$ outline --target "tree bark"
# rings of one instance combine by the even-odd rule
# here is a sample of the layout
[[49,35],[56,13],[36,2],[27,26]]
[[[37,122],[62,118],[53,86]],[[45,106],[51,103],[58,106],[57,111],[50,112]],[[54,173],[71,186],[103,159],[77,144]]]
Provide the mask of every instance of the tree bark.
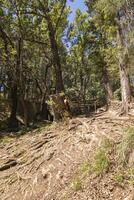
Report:
[[128,113],[129,105],[131,101],[131,97],[130,86],[129,80],[126,72],[126,68],[123,60],[121,58],[120,60],[119,66],[120,74],[121,87],[122,103],[122,108],[124,113],[126,114]]
[[104,63],[102,71],[103,81],[104,87],[106,94],[107,105],[109,106],[113,98],[113,94],[112,89],[109,78],[107,69],[105,63]]
[[127,63],[127,59],[128,57],[126,49],[124,42],[124,39],[121,27],[119,26],[121,25],[118,25],[117,34],[118,43],[120,48],[119,59],[119,68],[120,76],[121,88],[122,104],[122,110],[124,114],[127,114],[128,113],[129,105],[131,101],[131,95],[130,84],[127,72],[126,73]]
[[53,64],[55,69],[56,81],[56,92],[59,93],[63,91],[64,91],[64,87],[62,75],[61,62],[59,54],[57,42],[55,36],[55,32],[50,18],[49,14],[46,14],[45,17],[46,19],[49,32],[49,36],[51,48],[53,59]]
[[8,127],[12,130],[16,129],[17,127],[18,129],[18,121],[16,117],[17,111],[18,98],[17,91],[17,84],[13,83],[13,85],[10,90],[10,92],[11,98],[10,96],[11,100],[11,113],[9,119]]
[[23,109],[23,112],[24,116],[23,114],[24,118],[24,123],[27,128],[29,125],[29,115],[28,111],[27,104],[23,96],[21,94],[20,99],[20,101],[22,105]]

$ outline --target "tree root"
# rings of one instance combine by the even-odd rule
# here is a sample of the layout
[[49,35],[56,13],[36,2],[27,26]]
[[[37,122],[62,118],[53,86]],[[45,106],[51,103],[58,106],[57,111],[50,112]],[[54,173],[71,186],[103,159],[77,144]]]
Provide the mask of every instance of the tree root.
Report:
[[17,161],[15,160],[10,160],[2,166],[0,167],[0,171],[3,171],[8,169],[17,165]]

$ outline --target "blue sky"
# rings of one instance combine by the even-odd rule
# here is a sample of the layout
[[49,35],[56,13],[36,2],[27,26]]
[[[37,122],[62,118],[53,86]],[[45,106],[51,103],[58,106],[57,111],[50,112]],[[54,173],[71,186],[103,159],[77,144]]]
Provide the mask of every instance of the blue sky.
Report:
[[75,12],[78,8],[82,11],[86,11],[86,7],[84,3],[84,0],[74,0],[74,2],[70,2],[70,0],[68,0],[68,1],[67,5],[70,6],[72,12],[69,17],[69,21],[72,22],[74,18]]

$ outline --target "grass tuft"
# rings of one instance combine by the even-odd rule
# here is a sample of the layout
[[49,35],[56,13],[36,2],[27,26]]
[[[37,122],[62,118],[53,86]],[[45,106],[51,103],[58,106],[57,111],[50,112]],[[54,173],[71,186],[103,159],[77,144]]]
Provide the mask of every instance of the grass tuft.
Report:
[[93,170],[98,173],[100,174],[107,171],[109,166],[108,153],[111,148],[112,145],[110,141],[106,139],[102,144],[100,148],[98,148],[94,157]]
[[77,179],[74,179],[71,185],[72,185],[73,190],[78,191],[82,189],[82,184],[80,178],[75,178]]
[[90,162],[86,162],[86,161],[82,163],[80,167],[80,171],[83,175],[84,172],[84,174],[89,172],[90,170],[91,172],[92,166],[88,163]]
[[134,188],[134,167],[130,167],[132,168],[129,168],[128,173],[127,173],[129,177],[129,182]]
[[121,172],[117,172],[114,176],[114,180],[117,181],[115,182],[119,184],[123,183],[124,179],[124,174],[120,171]]
[[107,155],[107,151],[106,153],[105,149],[98,149],[98,151],[97,151],[94,159],[95,159],[93,167],[94,171],[98,173],[102,173],[106,171],[107,170],[109,165]]
[[129,161],[129,157],[131,152],[133,151],[134,147],[134,127],[130,127],[126,130],[125,131],[125,135],[124,133],[123,139],[121,143],[118,148],[119,155],[119,159],[123,165],[127,165]]

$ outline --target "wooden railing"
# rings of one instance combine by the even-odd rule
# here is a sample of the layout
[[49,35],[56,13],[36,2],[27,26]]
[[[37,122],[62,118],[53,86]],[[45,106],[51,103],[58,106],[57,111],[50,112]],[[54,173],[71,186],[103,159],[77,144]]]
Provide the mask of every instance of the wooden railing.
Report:
[[70,104],[70,106],[73,112],[74,111],[75,113],[76,108],[78,112],[83,114],[84,113],[88,113],[92,111],[95,111],[96,113],[97,107],[97,100],[87,101],[86,102],[80,101],[73,101],[75,100],[69,102]]

